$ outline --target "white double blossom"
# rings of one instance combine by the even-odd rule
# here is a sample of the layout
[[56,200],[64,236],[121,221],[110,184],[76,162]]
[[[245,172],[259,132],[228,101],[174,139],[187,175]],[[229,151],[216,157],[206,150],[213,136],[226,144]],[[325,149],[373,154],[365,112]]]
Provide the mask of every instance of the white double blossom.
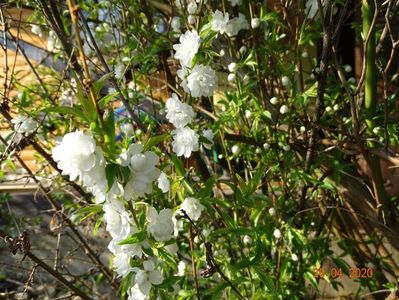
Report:
[[119,241],[128,237],[131,233],[131,226],[130,215],[126,210],[123,202],[118,200],[114,200],[106,203],[102,206],[105,213],[104,218],[106,222],[106,229],[110,234],[113,239]]
[[187,215],[194,221],[196,221],[200,218],[201,214],[205,207],[200,203],[198,199],[191,197],[187,197],[183,202],[181,205],[181,210],[184,210]]
[[32,118],[26,116],[18,115],[11,121],[13,123],[14,129],[16,132],[24,135],[28,135],[32,133],[37,129],[38,123]]
[[236,36],[240,30],[249,29],[249,24],[245,17],[242,13],[239,13],[239,16],[231,19],[229,19],[229,13],[223,13],[218,10],[216,10],[212,15],[211,25],[211,29],[216,32],[222,34],[226,33],[230,37]]
[[157,285],[162,283],[163,281],[163,276],[161,272],[155,269],[155,265],[153,261],[149,260],[143,262],[143,269],[138,269],[135,278],[135,280],[141,293],[145,295],[149,295],[152,285]]
[[163,193],[167,193],[170,189],[170,182],[167,176],[164,172],[161,172],[160,177],[159,175],[157,182],[158,180],[158,186],[162,191]]
[[163,209],[158,213],[153,207],[149,207],[147,213],[148,229],[148,233],[152,235],[156,241],[166,241],[171,240],[174,229],[174,224],[172,219],[173,213],[170,209]]
[[148,298],[148,296],[142,293],[139,288],[138,284],[136,283],[134,286],[129,289],[127,293],[128,295],[128,296],[127,300],[147,300]]
[[194,117],[194,112],[191,106],[185,103],[183,103],[179,100],[177,94],[173,93],[171,98],[168,99],[166,103],[166,117],[170,123],[171,123],[177,128],[183,127],[192,122]]
[[179,40],[180,44],[173,45],[173,49],[176,51],[175,56],[176,59],[179,59],[180,63],[183,67],[191,67],[192,60],[198,51],[200,44],[200,38],[196,30],[192,29],[191,31],[187,31],[181,35]]
[[229,14],[227,13],[223,14],[221,11],[217,10],[212,14],[211,27],[211,29],[216,32],[218,32],[223,35],[226,30],[227,25],[229,21]]
[[201,64],[197,64],[193,69],[190,75],[187,76],[187,86],[190,92],[193,97],[199,97],[203,96],[208,97],[212,96],[217,86],[217,80],[216,73],[210,66],[206,66]]
[[178,128],[172,131],[173,137],[172,147],[174,154],[175,152],[177,156],[183,156],[187,158],[190,157],[192,152],[194,151],[198,151],[199,147],[198,143],[199,139],[198,135],[195,131],[190,128],[186,127],[182,128]]
[[152,192],[152,183],[159,177],[160,173],[159,169],[155,167],[159,160],[159,157],[155,153],[151,151],[147,151],[143,153],[144,147],[140,144],[131,144],[127,151],[123,152],[120,156],[122,166],[128,166],[131,171],[130,179],[129,180],[125,187],[124,196],[127,199],[135,199],[139,197],[142,197]]
[[131,255],[127,254],[129,253],[120,252],[115,255],[113,261],[113,266],[115,271],[118,275],[118,277],[124,277],[128,275],[133,269],[130,264]]

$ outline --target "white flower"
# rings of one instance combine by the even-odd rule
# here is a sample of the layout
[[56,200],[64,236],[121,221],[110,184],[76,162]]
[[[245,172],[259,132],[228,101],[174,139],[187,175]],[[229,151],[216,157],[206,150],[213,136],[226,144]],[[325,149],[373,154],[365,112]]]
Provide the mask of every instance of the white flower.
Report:
[[173,152],[178,156],[182,156],[183,154],[186,158],[190,157],[192,152],[194,151],[198,151],[199,147],[198,140],[198,134],[193,130],[189,128],[185,127],[183,128],[178,128],[172,131],[173,137],[172,148],[173,146]]
[[184,227],[183,220],[181,218],[179,219],[176,218],[175,215],[172,218],[172,219],[174,226],[174,230],[173,234],[176,238],[179,234],[179,231],[183,230],[183,225]]
[[180,28],[181,26],[180,21],[180,17],[176,16],[172,18],[171,25],[172,30],[176,32],[180,32]]
[[180,85],[187,94],[190,91],[187,85],[187,79],[186,79],[189,74],[189,70],[185,67],[182,67],[182,69],[177,70],[176,74],[182,81]]
[[106,222],[106,229],[110,234],[112,238],[118,241],[126,238],[130,235],[132,231],[131,222],[129,214],[126,210],[122,201],[116,200],[114,201],[105,203],[103,206],[104,214],[104,218]]
[[165,248],[170,254],[174,255],[178,252],[179,248],[177,244],[175,243],[171,244],[169,244],[165,246]]
[[61,49],[62,45],[56,34],[52,29],[51,31],[50,29],[49,34],[47,41],[47,50],[51,52],[55,52]]
[[179,262],[177,268],[178,266],[178,271],[177,275],[179,276],[183,276],[185,275],[186,267],[187,269],[187,264],[186,262],[182,260],[182,261]]
[[84,134],[82,131],[74,131],[66,134],[60,144],[52,149],[52,155],[55,161],[58,161],[58,167],[63,171],[62,175],[69,175],[70,180],[75,180],[78,176],[81,177],[83,172],[89,172],[95,166],[97,161],[96,148],[96,144],[92,136]]
[[242,3],[242,0],[228,0],[231,4],[233,7],[239,5],[243,4]]
[[194,116],[194,112],[191,106],[185,103],[183,103],[179,100],[177,94],[173,93],[171,98],[168,99],[166,103],[166,113],[167,111],[166,117],[170,123],[171,123],[177,128],[183,127],[193,121]]
[[29,117],[20,115],[18,115],[11,121],[14,125],[14,129],[16,132],[21,134],[28,135],[34,132],[38,125],[38,123],[33,119]]
[[240,149],[238,145],[233,145],[231,149],[231,150],[233,154],[237,154],[238,153]]
[[273,207],[268,210],[270,211],[268,211],[270,216],[274,216],[276,213],[275,207],[274,209]]
[[173,45],[173,49],[176,51],[175,56],[175,58],[180,60],[180,64],[184,67],[191,67],[192,60],[198,51],[200,43],[200,38],[196,30],[192,29],[194,30],[188,31],[181,35],[179,40],[181,44],[177,44]]
[[125,136],[129,137],[133,135],[134,133],[134,129],[132,124],[127,122],[128,123],[124,123],[120,125],[120,129],[123,133]]
[[227,78],[229,82],[235,82],[236,79],[236,75],[233,73],[229,73]]
[[132,268],[130,265],[130,261],[131,257],[129,254],[121,252],[121,253],[116,254],[113,260],[113,266],[115,271],[118,275],[118,277],[124,277],[129,274],[132,270]]
[[195,14],[197,10],[197,6],[195,2],[193,1],[191,1],[187,6],[187,12],[191,15]]
[[[307,17],[311,19],[314,18],[318,11],[318,1],[316,0],[307,0],[306,3],[305,8],[305,12],[309,12],[308,13]],[[323,4],[323,1],[322,2]]]
[[187,78],[187,87],[189,88],[190,92],[193,97],[199,97],[204,96],[208,97],[212,96],[217,86],[217,80],[216,73],[210,66],[206,66],[199,64],[194,67],[191,73]]
[[193,15],[189,15],[187,19],[188,24],[193,25],[196,23],[196,17]]
[[251,28],[255,29],[259,27],[260,25],[260,19],[258,18],[255,18],[251,19]]
[[211,29],[216,32],[218,32],[221,34],[222,34],[226,31],[226,27],[229,21],[229,15],[228,13],[224,14],[221,11],[217,10],[212,14],[211,27]]
[[117,64],[114,69],[114,75],[116,79],[122,79],[124,75],[125,70],[125,66],[122,64]]
[[278,99],[276,97],[272,97],[270,100],[270,102],[271,104],[276,105],[278,103]]
[[273,233],[273,235],[276,239],[280,239],[282,235],[281,234],[280,230],[279,229],[275,229]]
[[146,300],[148,299],[147,295],[143,294],[140,290],[138,284],[136,283],[135,285],[128,290],[127,295],[128,293],[128,299],[126,300]]
[[[115,255],[119,255],[117,254],[122,253],[128,254],[131,257],[138,256],[136,257],[141,258],[143,255],[143,247],[145,248],[149,248],[150,246],[147,240],[144,240],[144,241],[140,243],[132,244],[119,245],[120,240],[112,239],[108,245],[108,250]],[[132,230],[131,234],[138,232],[137,228],[133,227],[136,230]]]
[[158,186],[162,191],[163,193],[167,193],[169,191],[170,187],[170,183],[168,179],[166,174],[163,172],[161,172],[160,176],[158,178]]
[[181,205],[181,210],[184,210],[189,217],[194,221],[196,221],[200,218],[201,214],[205,207],[195,198],[191,197],[187,197],[183,202]]
[[289,109],[287,105],[282,105],[280,108],[280,112],[281,114],[285,114],[289,112]]
[[41,26],[35,25],[37,24],[33,24],[32,23],[31,28],[32,33],[33,33],[41,37],[42,35],[42,31],[40,27]]
[[239,66],[235,63],[233,62],[228,65],[228,69],[231,73],[235,73],[237,71],[238,67]]
[[283,86],[287,86],[290,82],[289,78],[286,76],[282,76],[281,81]]
[[241,13],[239,13],[239,16],[234,18],[229,21],[225,29],[226,32],[229,37],[236,36],[240,30],[242,30],[249,29],[249,25],[245,17],[246,16]]
[[291,256],[291,258],[294,262],[298,261],[298,257],[294,252]]
[[172,218],[173,212],[169,209],[164,209],[159,212],[159,215],[153,207],[149,207],[147,213],[147,219],[149,223],[148,226],[148,233],[152,235],[156,241],[167,241],[171,239],[174,230],[174,226]]
[[243,243],[246,245],[248,245],[252,244],[252,239],[249,235],[245,235],[243,238]]
[[208,129],[204,130],[202,135],[208,140],[203,142],[203,146],[207,149],[210,150],[213,144],[214,135],[211,129]]
[[245,116],[246,118],[250,118],[250,117],[252,114],[250,110],[245,110]]
[[157,285],[162,283],[163,281],[163,276],[161,272],[157,270],[155,270],[155,263],[149,260],[144,262],[143,263],[143,270],[139,269],[136,274],[135,279],[139,289],[143,294],[148,296],[152,287],[153,284]]
[[267,150],[270,148],[270,144],[268,143],[264,143],[263,146],[264,149]]
[[159,161],[159,157],[153,152],[149,151],[142,153],[143,149],[143,145],[139,144],[131,144],[127,151],[123,152],[120,156],[122,166],[129,166],[131,171],[131,175],[129,180],[125,187],[125,191],[124,195],[126,199],[130,199],[134,198],[142,197],[146,194],[150,194],[152,191],[152,184],[159,176],[160,172],[156,165]]

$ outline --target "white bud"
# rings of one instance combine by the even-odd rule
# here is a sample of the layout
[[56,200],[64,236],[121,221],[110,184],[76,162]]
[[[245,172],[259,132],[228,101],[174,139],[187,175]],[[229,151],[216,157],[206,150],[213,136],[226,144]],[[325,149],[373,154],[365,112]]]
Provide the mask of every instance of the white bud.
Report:
[[225,54],[225,50],[223,49],[221,49],[219,53],[219,54],[222,58]]
[[280,108],[280,112],[281,114],[285,114],[289,112],[289,109],[287,105],[282,105]]
[[218,157],[218,159],[222,159],[223,158],[223,154],[219,154]]
[[339,105],[337,104],[336,103],[333,107],[334,112],[335,111],[338,111],[339,109]]
[[285,151],[289,151],[290,150],[290,146],[289,145],[285,145],[284,147],[283,145],[283,150]]
[[229,82],[235,82],[236,78],[236,75],[234,73],[230,73],[228,76],[228,78],[227,78]]
[[332,107],[331,106],[327,106],[325,109],[326,112],[329,113],[332,111]]
[[344,67],[344,71],[348,73],[352,72],[352,67],[349,65],[345,65]]
[[250,118],[251,114],[252,114],[251,111],[247,110],[245,112],[245,116],[246,118]]
[[374,128],[373,129],[373,133],[377,135],[379,133],[380,129],[380,127],[376,127]]
[[273,235],[276,239],[280,239],[281,237],[281,233],[279,229],[275,229],[273,233]]
[[196,3],[192,1],[192,2],[189,3],[187,7],[187,10],[190,15],[191,15],[195,14],[197,10],[197,7]]
[[233,145],[231,149],[231,150],[233,154],[237,154],[239,151],[240,150],[238,145]]
[[248,83],[250,79],[250,76],[247,74],[245,74],[243,78],[243,82],[246,83]]
[[247,47],[245,46],[241,46],[239,50],[239,51],[241,55],[245,53],[247,49]]
[[127,136],[130,136],[134,133],[134,129],[132,124],[130,123],[123,123],[120,128],[123,133]]
[[289,78],[287,76],[283,76],[281,79],[282,84],[283,86],[287,86],[290,82]]
[[307,56],[309,56],[307,51],[303,51],[301,55],[303,59],[304,58],[305,59],[309,57]]
[[278,99],[276,97],[272,97],[270,100],[270,102],[271,104],[276,105],[278,103]]
[[246,235],[243,237],[243,242],[245,245],[249,245],[252,244],[252,238],[250,236]]
[[271,207],[268,211],[270,216],[275,216],[276,212],[275,208]]
[[266,150],[270,148],[270,144],[266,143],[264,143],[263,146],[264,149]]
[[193,15],[189,15],[188,18],[188,22],[190,25],[194,25],[196,22],[196,17]]
[[251,25],[252,29],[255,29],[259,27],[260,25],[260,19],[258,18],[253,18],[251,21]]
[[257,147],[255,151],[257,155],[258,154],[261,154],[262,152],[261,148],[259,147]]
[[356,83],[356,79],[354,77],[350,77],[348,80],[348,83]]
[[235,73],[237,71],[238,67],[239,66],[235,63],[233,62],[228,65],[228,69],[231,73]]
[[292,261],[296,262],[297,260],[298,262],[298,257],[294,252],[291,256]]

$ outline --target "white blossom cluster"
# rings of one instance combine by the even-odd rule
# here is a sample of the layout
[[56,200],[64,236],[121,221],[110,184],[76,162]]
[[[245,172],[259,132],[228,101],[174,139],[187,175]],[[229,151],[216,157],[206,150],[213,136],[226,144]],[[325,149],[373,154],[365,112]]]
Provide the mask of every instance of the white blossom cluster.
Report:
[[182,69],[178,70],[177,73],[178,77],[182,80],[181,85],[185,91],[191,93],[192,97],[212,96],[217,86],[217,81],[216,72],[209,66],[198,64],[192,67],[193,60],[199,49],[201,40],[196,30],[192,29],[187,31],[179,37],[179,43],[172,46],[175,51],[175,56],[180,62]]
[[18,115],[11,121],[14,127],[15,132],[24,135],[29,135],[33,133],[36,129],[38,125],[38,123],[32,118],[26,116],[20,115]]
[[[118,181],[114,182],[111,188],[107,192],[107,181],[105,173],[105,159],[101,148],[96,143],[92,135],[79,131],[74,131],[66,134],[58,145],[53,148],[52,155],[64,175],[68,175],[71,180],[79,180],[95,197],[97,203],[103,203],[104,219],[106,228],[112,239],[107,247],[114,256],[113,261],[113,267],[118,276],[123,278],[134,271],[135,283],[128,292],[128,300],[147,299],[153,285],[162,284],[163,276],[156,266],[156,261],[143,252],[143,248],[150,248],[149,239],[133,244],[121,244],[122,241],[139,232],[131,214],[125,207],[125,201],[151,194],[153,182],[158,179],[158,185],[164,192],[168,191],[170,185],[165,173],[161,173],[156,166],[159,159],[155,153],[150,151],[143,152],[143,146],[139,144],[133,144],[124,152],[120,156],[121,165],[130,168],[130,177],[124,188]],[[172,217],[173,213],[171,209],[163,209],[158,213],[152,206],[147,209],[147,228],[148,236],[152,236],[157,241],[169,241],[173,236],[175,228]],[[145,258],[142,269],[132,267],[130,261],[134,258],[141,259]]]

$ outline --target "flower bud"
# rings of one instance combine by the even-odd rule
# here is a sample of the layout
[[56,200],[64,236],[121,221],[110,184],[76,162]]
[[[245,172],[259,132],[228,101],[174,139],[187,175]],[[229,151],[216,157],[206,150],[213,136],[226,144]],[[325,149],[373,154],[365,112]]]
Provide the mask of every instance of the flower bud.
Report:
[[258,28],[260,25],[260,19],[258,18],[253,18],[251,21],[251,28],[254,29]]
[[290,82],[289,78],[287,76],[283,76],[281,79],[282,84],[283,86],[287,86]]
[[285,114],[289,112],[289,109],[287,105],[282,105],[280,108],[280,112],[281,114]]
[[240,150],[238,145],[233,145],[231,149],[231,150],[233,154],[237,154],[239,151]]
[[276,212],[275,208],[271,207],[268,211],[270,216],[275,216]]
[[196,22],[196,17],[193,15],[189,15],[188,18],[188,22],[190,25],[194,25]]
[[239,66],[235,63],[233,62],[228,65],[228,69],[231,73],[235,73],[237,71],[238,67]]
[[236,75],[234,73],[230,73],[228,76],[228,78],[227,78],[229,82],[235,82],[236,78]]
[[249,245],[252,244],[252,238],[250,236],[246,235],[243,237],[243,242],[245,245]]
[[275,229],[273,233],[273,235],[276,239],[280,239],[282,235],[281,234],[280,230],[279,229]]
[[276,97],[272,97],[270,100],[270,102],[271,104],[276,105],[278,103],[278,99]]

